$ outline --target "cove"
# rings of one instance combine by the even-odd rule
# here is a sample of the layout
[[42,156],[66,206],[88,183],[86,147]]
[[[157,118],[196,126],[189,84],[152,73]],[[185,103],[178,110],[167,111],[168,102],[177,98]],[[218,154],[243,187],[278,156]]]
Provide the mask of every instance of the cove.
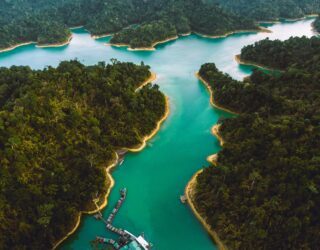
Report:
[[[181,204],[179,197],[184,191],[185,186],[194,173],[201,168],[209,165],[206,161],[206,157],[220,150],[219,142],[211,135],[210,130],[220,117],[229,117],[229,114],[211,107],[209,101],[209,95],[205,87],[195,76],[201,65],[207,62],[215,62],[218,68],[237,79],[241,79],[252,71],[252,66],[239,66],[233,57],[239,53],[242,47],[267,37],[284,40],[292,36],[313,36],[311,25],[313,19],[308,19],[297,22],[286,22],[272,25],[267,27],[274,33],[245,33],[232,35],[226,38],[212,39],[192,35],[158,46],[156,51],[129,51],[124,48],[116,48],[104,45],[110,38],[94,40],[82,29],[73,30],[73,38],[70,45],[58,48],[37,48],[33,45],[24,46],[11,51],[0,54],[0,66],[27,65],[37,69],[50,65],[56,66],[62,60],[77,59],[87,65],[94,64],[100,61],[108,61],[112,58],[138,63],[142,61],[151,66],[151,70],[157,74],[158,78],[157,82],[162,90],[170,99],[170,115],[157,135],[150,141],[145,149],[138,153],[130,153],[126,155],[124,163],[116,168],[112,173],[116,183],[109,198],[109,206],[103,211],[104,217],[108,215],[119,197],[119,189],[125,186],[128,190],[128,196],[114,222],[117,227],[124,228],[137,235],[143,231],[148,240],[153,243],[155,250],[202,250],[215,249],[214,244],[200,224],[195,218],[187,205]],[[91,249],[90,242],[97,236],[113,237],[105,228],[103,222],[95,220],[92,216],[83,216],[81,224],[76,233],[61,245],[60,249],[69,249],[82,250]]]

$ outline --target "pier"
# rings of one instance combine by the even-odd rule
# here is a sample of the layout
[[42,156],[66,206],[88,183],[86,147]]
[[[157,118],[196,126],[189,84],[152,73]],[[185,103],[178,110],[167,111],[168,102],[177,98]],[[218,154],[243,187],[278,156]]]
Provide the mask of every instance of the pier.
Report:
[[107,222],[106,226],[108,227],[108,226],[112,227],[112,225],[111,225],[113,221],[115,216],[118,212],[122,205],[125,200],[127,191],[125,188],[120,191],[121,195],[121,196],[116,205],[109,216],[107,220]]
[[94,216],[98,219],[100,219],[106,224],[106,229],[110,231],[119,235],[118,240],[109,239],[102,237],[97,236],[96,239],[97,243],[106,244],[112,245],[114,249],[124,250],[124,249],[147,250],[151,249],[151,244],[144,239],[141,235],[137,237],[127,231],[117,227],[113,226],[113,220],[123,204],[126,198],[127,194],[127,190],[125,188],[120,190],[120,197],[115,206],[110,214],[107,219],[104,219],[100,211]]

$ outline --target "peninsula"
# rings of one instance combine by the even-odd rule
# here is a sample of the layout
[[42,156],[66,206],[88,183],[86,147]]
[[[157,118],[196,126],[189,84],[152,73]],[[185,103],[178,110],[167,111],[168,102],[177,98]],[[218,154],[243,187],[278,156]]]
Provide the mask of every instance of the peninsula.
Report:
[[0,49],[3,51],[11,49],[23,44],[34,42],[41,46],[59,46],[65,45],[71,34],[69,28],[82,26],[91,33],[94,38],[114,35],[110,42],[115,45],[119,44],[128,46],[132,49],[152,49],[156,43],[160,43],[178,36],[192,32],[212,37],[224,36],[241,31],[261,31],[257,23],[261,20],[277,20],[281,18],[300,18],[306,15],[319,12],[320,8],[318,2],[291,0],[289,5],[284,1],[278,1],[271,3],[266,1],[256,0],[252,1],[246,0],[240,3],[228,0],[207,1],[193,0],[160,0],[150,1],[138,0],[133,3],[129,0],[107,1],[97,0],[88,2],[84,0],[73,1],[69,0],[49,0],[42,3],[36,3],[30,0],[20,2],[12,1],[6,1],[0,4],[3,15],[0,17],[1,27]]
[[[0,204],[6,204],[1,222],[5,227],[1,227],[0,232],[2,236],[0,243],[1,249],[9,249],[13,241],[17,249],[26,246],[35,249],[49,249],[59,244],[77,229],[82,213],[93,213],[107,205],[107,198],[114,183],[110,172],[117,162],[119,152],[126,148],[135,148],[140,144],[145,145],[146,141],[159,130],[160,125],[168,115],[169,109],[167,100],[157,85],[145,84],[156,77],[149,70],[149,66],[123,63],[113,59],[112,64],[107,65],[103,62],[93,66],[85,66],[77,61],[62,61],[57,68],[49,67],[42,70],[33,70],[27,67],[0,68],[0,84],[2,91],[0,98],[1,110],[0,114],[1,160],[1,175],[2,187],[0,193]],[[16,171],[6,172],[10,167]]]
[[[230,249],[265,248],[316,248],[319,242],[313,240],[320,226],[317,222],[317,209],[319,205],[317,182],[320,174],[316,166],[317,162],[315,155],[319,155],[319,126],[320,122],[317,108],[320,104],[319,78],[316,72],[319,62],[318,38],[302,38],[291,38],[283,42],[265,40],[246,47],[242,51],[241,57],[247,55],[250,61],[270,67],[276,67],[282,70],[277,76],[257,70],[244,82],[237,81],[219,71],[213,63],[201,65],[199,75],[208,82],[215,95],[215,102],[240,114],[236,117],[223,120],[220,126],[215,128],[215,134],[224,141],[222,149],[215,158],[213,165],[197,173],[188,184],[186,192],[193,211],[222,250],[227,245]],[[305,221],[306,216],[311,220]],[[278,51],[282,51],[282,58]]]

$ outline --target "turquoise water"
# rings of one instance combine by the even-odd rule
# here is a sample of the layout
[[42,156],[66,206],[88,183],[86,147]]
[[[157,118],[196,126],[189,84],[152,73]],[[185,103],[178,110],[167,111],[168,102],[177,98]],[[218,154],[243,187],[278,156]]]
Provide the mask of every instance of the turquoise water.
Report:
[[[269,26],[273,33],[249,33],[233,35],[227,38],[215,39],[203,38],[193,35],[158,46],[156,51],[142,52],[131,52],[123,48],[114,48],[103,44],[110,39],[106,38],[95,41],[82,29],[73,30],[74,37],[70,45],[60,48],[37,48],[33,45],[24,46],[13,51],[0,54],[0,66],[21,65],[29,65],[33,68],[42,68],[48,65],[57,65],[61,60],[77,59],[86,64],[93,64],[99,61],[109,61],[112,57],[122,61],[131,61],[137,63],[142,61],[151,66],[151,70],[157,73],[158,77],[156,82],[160,85],[161,89],[170,99],[171,113],[159,132],[148,144],[144,150],[138,153],[131,153],[127,155],[123,164],[117,167],[113,174],[116,184],[109,199],[109,205],[103,212],[104,216],[108,215],[119,196],[118,190],[123,187],[128,187],[128,197],[116,218],[114,224],[127,230],[137,235],[143,231],[147,239],[152,242],[155,250],[201,250],[216,249],[213,243],[186,205],[181,204],[179,197],[184,191],[185,186],[193,174],[203,166],[207,166],[206,157],[220,150],[217,140],[210,133],[210,129],[221,116],[229,116],[228,114],[211,107],[209,103],[209,95],[203,85],[193,76],[204,62],[215,62],[220,70],[228,73],[237,79],[241,79],[250,73],[252,68],[248,66],[238,66],[234,59],[235,55],[240,53],[241,47],[267,37],[271,39],[286,39],[292,36],[313,35],[311,28],[312,18],[304,21],[283,23]],[[80,227],[77,232],[64,243],[60,248],[81,250],[90,249],[90,243],[97,235],[101,236],[112,237],[105,229],[103,224],[90,216],[84,216]]]

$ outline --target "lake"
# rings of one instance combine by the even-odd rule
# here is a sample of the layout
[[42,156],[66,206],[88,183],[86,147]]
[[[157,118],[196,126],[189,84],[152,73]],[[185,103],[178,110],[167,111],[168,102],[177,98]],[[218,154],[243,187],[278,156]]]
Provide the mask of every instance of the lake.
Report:
[[[229,74],[237,79],[241,79],[251,73],[253,67],[247,66],[240,66],[235,62],[234,55],[239,54],[242,47],[265,38],[285,40],[291,36],[314,36],[311,26],[313,19],[307,19],[295,22],[286,22],[270,25],[265,24],[273,33],[244,33],[216,39],[204,38],[194,35],[187,36],[158,46],[156,51],[129,51],[125,48],[117,48],[105,45],[111,37],[93,40],[84,29],[73,29],[73,39],[68,46],[57,48],[38,48],[33,45],[22,46],[12,51],[0,54],[0,66],[23,65],[28,65],[35,69],[42,68],[49,65],[56,66],[63,60],[77,59],[88,66],[101,61],[109,62],[113,57],[121,61],[129,61],[137,63],[143,62],[151,66],[151,70],[156,73],[158,77],[156,82],[160,88],[170,99],[170,115],[157,135],[149,141],[147,147],[141,152],[127,154],[123,164],[115,169],[112,174],[116,183],[109,198],[109,204],[103,213],[106,218],[119,198],[119,189],[125,186],[128,190],[128,196],[123,206],[114,221],[114,225],[127,230],[137,235],[144,232],[146,238],[154,245],[153,250],[201,250],[216,249],[215,245],[192,213],[188,206],[180,202],[179,196],[184,193],[185,186],[194,173],[201,168],[209,165],[206,161],[206,157],[220,150],[219,142],[211,135],[210,130],[220,117],[229,117],[229,114],[211,107],[209,101],[209,95],[204,85],[197,80],[195,74],[203,63],[214,62],[220,70]],[[91,249],[90,243],[96,236],[113,237],[105,228],[104,224],[90,216],[83,216],[81,225],[73,236],[64,242],[59,248],[82,250]]]

